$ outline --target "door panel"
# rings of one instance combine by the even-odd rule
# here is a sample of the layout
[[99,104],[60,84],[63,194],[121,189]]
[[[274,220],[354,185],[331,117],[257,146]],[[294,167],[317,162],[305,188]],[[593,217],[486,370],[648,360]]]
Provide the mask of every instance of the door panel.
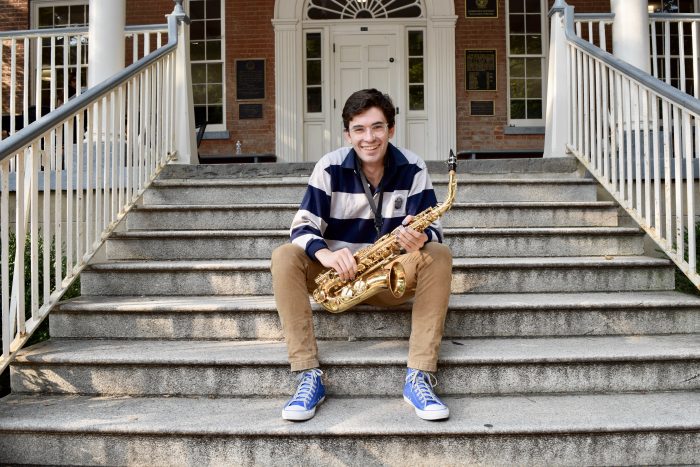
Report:
[[[374,88],[389,94],[397,105],[398,94],[395,56],[396,52],[396,34],[338,34],[333,37],[336,50],[334,68],[334,90],[335,106],[332,119],[332,146],[339,146],[345,143],[342,132],[342,109],[347,98],[354,92],[361,89]],[[396,145],[397,135],[392,142]]]

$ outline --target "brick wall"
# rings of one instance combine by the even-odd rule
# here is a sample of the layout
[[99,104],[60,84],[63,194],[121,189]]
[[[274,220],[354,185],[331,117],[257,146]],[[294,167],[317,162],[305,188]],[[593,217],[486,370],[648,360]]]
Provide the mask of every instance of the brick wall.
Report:
[[[11,30],[21,30],[29,28],[29,8],[27,0],[3,0],[0,10],[0,30],[6,31]],[[2,64],[2,94],[3,98],[2,109],[3,114],[9,112],[9,94],[10,72],[11,57],[9,47],[9,41],[3,43]],[[20,45],[16,58],[18,66],[16,78],[20,84],[17,89],[17,108],[21,109],[22,104],[21,99],[23,76],[23,71],[21,65],[24,60],[24,55]]]

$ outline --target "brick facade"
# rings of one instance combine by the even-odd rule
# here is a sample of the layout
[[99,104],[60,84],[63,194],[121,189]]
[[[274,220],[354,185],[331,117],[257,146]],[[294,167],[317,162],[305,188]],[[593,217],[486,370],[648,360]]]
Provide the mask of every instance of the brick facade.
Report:
[[[275,54],[274,31],[272,23],[275,0],[239,0],[225,2],[224,32],[225,36],[226,127],[229,133],[229,139],[204,140],[200,151],[207,154],[230,154],[234,152],[236,141],[241,140],[244,153],[266,153],[275,151]],[[499,0],[499,16],[493,19],[466,19],[465,14],[465,0],[455,0],[455,12],[458,16],[455,33],[456,99],[457,123],[457,149],[474,151],[501,150],[542,150],[544,135],[508,135],[505,130],[508,124],[506,29],[506,0]],[[238,102],[235,93],[235,63],[237,59],[265,59],[265,98],[254,102],[263,104],[263,118],[238,120]],[[497,53],[497,87],[495,91],[480,92],[466,91],[465,74],[465,49],[495,49]],[[137,0],[127,0],[127,24],[152,24],[165,22],[164,15],[172,11],[172,0],[152,0],[148,2]],[[29,6],[27,0],[4,0],[0,15],[0,29],[26,29],[29,25]],[[606,12],[610,10],[610,0],[569,0],[578,12]],[[494,100],[495,116],[479,117],[470,115],[470,103],[474,100]],[[9,54],[3,53],[3,86],[8,82]]]

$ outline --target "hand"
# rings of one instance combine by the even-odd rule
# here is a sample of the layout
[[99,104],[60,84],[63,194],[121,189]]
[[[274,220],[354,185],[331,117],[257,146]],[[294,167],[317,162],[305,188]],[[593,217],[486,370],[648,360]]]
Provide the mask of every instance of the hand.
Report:
[[409,215],[403,220],[401,228],[399,227],[396,237],[401,247],[407,252],[413,252],[421,249],[428,240],[428,235],[424,232],[418,232],[407,226],[415,216]]
[[347,280],[354,279],[357,272],[357,265],[354,257],[352,253],[347,247],[340,250],[334,251],[324,248],[325,249],[318,250],[315,255],[317,260],[325,267],[332,268],[337,272],[341,280]]

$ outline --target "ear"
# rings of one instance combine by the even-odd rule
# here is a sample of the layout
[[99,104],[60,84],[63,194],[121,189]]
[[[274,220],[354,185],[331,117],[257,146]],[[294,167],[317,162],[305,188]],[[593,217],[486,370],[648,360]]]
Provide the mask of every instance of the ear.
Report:
[[388,135],[388,139],[392,139],[394,137],[395,131],[395,126],[389,128]]
[[351,144],[352,142],[349,132],[347,129],[344,129],[343,132],[345,139],[348,144]]

